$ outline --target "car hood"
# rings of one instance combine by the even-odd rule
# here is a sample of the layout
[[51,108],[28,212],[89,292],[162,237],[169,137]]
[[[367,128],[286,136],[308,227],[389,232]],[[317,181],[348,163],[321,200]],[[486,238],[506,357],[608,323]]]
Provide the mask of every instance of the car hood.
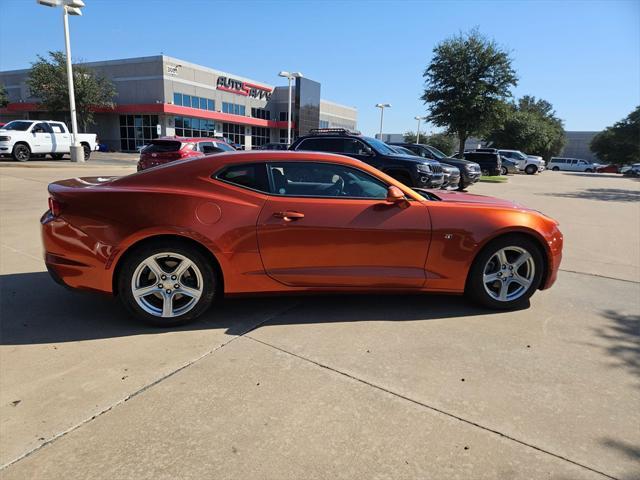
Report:
[[438,197],[441,201],[455,203],[459,203],[481,205],[492,206],[525,210],[530,210],[530,209],[512,201],[489,196],[480,195],[453,191],[439,191],[435,192],[431,191],[431,193]]

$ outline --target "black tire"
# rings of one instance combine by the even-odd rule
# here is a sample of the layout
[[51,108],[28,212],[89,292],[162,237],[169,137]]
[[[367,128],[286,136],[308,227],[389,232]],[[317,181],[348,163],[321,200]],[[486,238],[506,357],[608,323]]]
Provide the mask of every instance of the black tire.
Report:
[[588,173],[593,173],[593,169],[589,168],[590,169],[586,169],[585,172]]
[[90,146],[86,144],[82,144],[83,149],[84,153],[84,159],[85,161],[90,159],[91,154],[91,150]]
[[463,180],[461,180],[457,189],[459,191],[463,191],[471,184],[466,184],[461,181]]
[[28,145],[24,143],[19,143],[14,146],[12,153],[12,158],[17,161],[24,162],[29,161],[31,157],[31,153],[30,149]]
[[558,171],[560,170],[559,167],[555,166],[552,168],[552,171]]
[[[195,320],[207,310],[213,302],[220,283],[216,271],[212,268],[211,261],[196,248],[179,242],[168,240],[163,240],[144,245],[127,254],[119,271],[117,282],[118,294],[123,305],[134,317],[148,324],[160,327],[171,327],[185,324]],[[195,264],[201,275],[202,285],[202,294],[190,309],[179,315],[170,317],[166,317],[148,312],[141,306],[135,298],[132,291],[132,279],[138,268],[145,260],[154,255],[168,252],[183,256]],[[153,293],[146,297],[147,299],[151,296],[150,301],[164,303]],[[181,279],[171,279],[161,280],[169,283],[186,281],[183,276]],[[189,298],[183,296],[179,301]],[[174,294],[179,293],[178,289],[175,289]],[[159,255],[159,259],[167,258]],[[157,291],[157,295],[164,295]],[[156,282],[151,281],[150,286]],[[171,300],[171,306],[175,305]]]
[[533,174],[537,173],[538,170],[536,166],[534,165],[527,165],[525,169],[525,173],[529,175],[533,175]]
[[[513,234],[497,238],[484,247],[475,259],[468,275],[465,292],[467,296],[480,305],[493,309],[504,310],[527,308],[529,299],[539,287],[542,280],[545,267],[543,255],[538,244],[532,238],[519,234]],[[497,252],[504,248],[511,248],[514,247],[530,253],[534,267],[531,282],[518,297],[511,300],[499,300],[491,296],[487,290],[491,290],[496,281],[501,285],[500,280],[496,279],[491,287],[485,288],[484,279],[485,270],[493,260]],[[505,271],[505,276],[511,272],[507,263],[507,269],[503,270],[499,265],[499,272]],[[531,267],[523,265],[517,272],[521,272]],[[515,289],[519,288],[519,284],[515,283]],[[507,291],[511,288],[507,284]]]
[[508,169],[505,167],[501,167],[501,173],[504,177],[505,176],[508,174]]
[[55,160],[61,160],[64,156],[64,154],[60,153],[53,153],[52,155],[51,153],[51,158]]

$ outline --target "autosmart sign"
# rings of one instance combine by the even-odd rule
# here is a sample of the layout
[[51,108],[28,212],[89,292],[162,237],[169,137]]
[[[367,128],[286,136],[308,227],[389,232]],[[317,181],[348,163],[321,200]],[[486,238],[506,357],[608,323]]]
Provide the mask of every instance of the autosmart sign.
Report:
[[234,93],[240,95],[261,99],[270,100],[272,89],[265,87],[221,76],[217,80],[217,89]]

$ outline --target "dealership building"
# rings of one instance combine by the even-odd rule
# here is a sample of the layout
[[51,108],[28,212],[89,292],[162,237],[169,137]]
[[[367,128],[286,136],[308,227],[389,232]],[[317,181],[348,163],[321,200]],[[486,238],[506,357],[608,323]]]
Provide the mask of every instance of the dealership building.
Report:
[[[258,147],[267,143],[287,143],[288,85],[276,86],[163,55],[146,57],[86,63],[82,65],[109,79],[115,86],[117,93],[113,100],[116,105],[111,109],[96,109],[90,132],[97,133],[100,142],[117,151],[132,151],[159,136],[181,136],[192,137],[221,135],[247,149]],[[344,128],[355,129],[357,125],[357,109],[321,99],[321,84],[308,78],[296,78],[292,87],[292,138],[303,135],[313,128]],[[68,120],[68,111],[54,117],[39,106],[37,98],[32,97],[26,83],[29,69],[0,72],[0,83],[7,89],[9,102],[6,108],[0,108],[0,122],[18,119],[45,119]]]

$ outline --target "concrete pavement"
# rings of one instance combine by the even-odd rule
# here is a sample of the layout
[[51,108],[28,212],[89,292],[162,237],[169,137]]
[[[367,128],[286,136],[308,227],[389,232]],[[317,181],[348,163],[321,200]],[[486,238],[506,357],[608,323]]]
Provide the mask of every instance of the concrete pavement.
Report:
[[111,299],[72,292],[57,287],[42,270],[37,220],[46,207],[46,183],[56,178],[80,175],[118,174],[134,170],[86,166],[74,168],[0,168],[0,287],[1,291],[0,402],[0,458],[2,478],[608,478],[636,478],[640,473],[640,378],[638,341],[640,317],[640,183],[631,179],[554,173],[511,177],[507,184],[477,184],[472,191],[511,198],[559,219],[566,238],[564,269],[554,289],[534,295],[529,310],[499,314],[478,309],[456,296],[357,296],[228,300],[216,306],[197,324],[167,332],[136,325]]

